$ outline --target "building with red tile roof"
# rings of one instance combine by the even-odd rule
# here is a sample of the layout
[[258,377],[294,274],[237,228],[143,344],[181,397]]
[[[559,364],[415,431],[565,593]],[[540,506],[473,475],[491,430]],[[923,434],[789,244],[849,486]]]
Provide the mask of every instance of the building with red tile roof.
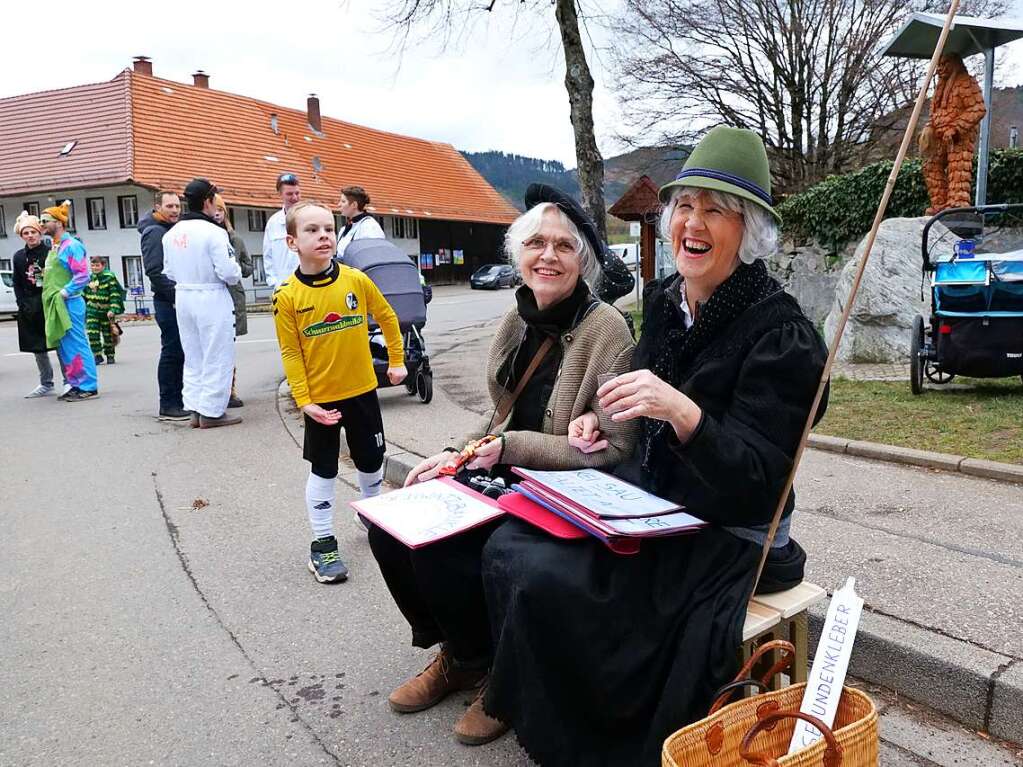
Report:
[[[140,56],[133,66],[106,82],[0,99],[0,227],[0,268],[21,245],[10,230],[19,211],[46,207],[62,199],[73,199],[76,229],[90,251],[109,257],[112,267],[133,288],[142,284],[136,221],[152,204],[152,192],[159,189],[182,190],[189,180],[202,175],[216,183],[229,206],[235,226],[253,255],[261,256],[263,224],[280,203],[273,184],[280,173],[291,172],[300,176],[303,198],[323,201],[336,209],[342,186],[362,185],[371,196],[370,212],[380,220],[386,234],[410,255],[432,265],[425,273],[433,282],[465,279],[478,265],[501,260],[503,230],[519,213],[450,145],[382,131],[320,115],[319,98],[309,95],[305,112],[210,88],[208,75],[198,71],[189,85],[152,76],[152,63]],[[453,252],[461,251],[463,264],[454,264]],[[259,268],[252,288],[260,289]]]

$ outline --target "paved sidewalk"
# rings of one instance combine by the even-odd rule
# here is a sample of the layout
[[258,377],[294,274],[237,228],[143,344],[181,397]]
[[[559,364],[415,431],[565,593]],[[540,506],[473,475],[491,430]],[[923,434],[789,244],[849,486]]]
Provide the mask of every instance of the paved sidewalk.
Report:
[[910,366],[908,362],[904,363],[845,363],[836,361],[832,370],[832,376],[836,378],[844,378],[855,381],[877,381],[898,382],[910,380]]
[[[1023,765],[1019,748],[987,743],[971,734],[964,743],[950,730],[983,731],[1015,743],[1023,743],[1023,636],[1012,629],[1023,621],[1023,611],[1018,598],[1023,592],[1023,562],[1014,556],[1023,540],[1023,506],[1016,486],[970,478],[973,500],[994,512],[971,524],[957,524],[959,512],[942,504],[956,478],[936,475],[928,479],[932,492],[913,503],[899,478],[909,472],[917,481],[930,472],[841,456],[843,466],[833,466],[837,456],[810,450],[796,487],[800,500],[794,533],[809,554],[807,578],[832,590],[853,574],[866,604],[850,673],[868,682],[882,712],[883,733],[882,765]],[[388,417],[393,408],[404,411],[402,400],[391,398],[383,402],[390,446],[385,465],[386,480],[397,486],[422,455],[400,446],[414,432],[418,439],[429,439],[432,420],[416,419],[413,432],[403,427],[409,419]],[[811,646],[815,646],[826,605],[811,612]],[[914,717],[920,710],[904,698],[934,710],[926,724]],[[879,487],[895,488],[903,505],[895,508]],[[288,424],[299,440],[301,426],[296,416]],[[848,477],[838,488],[833,485],[837,470]],[[960,535],[947,539],[937,531],[957,529]],[[282,412],[291,411],[282,386]]]

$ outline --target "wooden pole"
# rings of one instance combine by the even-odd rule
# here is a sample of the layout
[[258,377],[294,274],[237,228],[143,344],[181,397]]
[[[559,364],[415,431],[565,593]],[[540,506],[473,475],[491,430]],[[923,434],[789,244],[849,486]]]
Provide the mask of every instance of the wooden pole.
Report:
[[959,6],[959,0],[952,1],[907,126],[897,155],[875,215],[863,255],[855,275],[851,289],[834,335],[824,369],[794,458],[793,465],[781,494],[771,523],[754,582],[754,592],[759,582],[782,517],[816,414],[822,400],[845,328],[881,223],[902,165],[915,131],[929,87]]

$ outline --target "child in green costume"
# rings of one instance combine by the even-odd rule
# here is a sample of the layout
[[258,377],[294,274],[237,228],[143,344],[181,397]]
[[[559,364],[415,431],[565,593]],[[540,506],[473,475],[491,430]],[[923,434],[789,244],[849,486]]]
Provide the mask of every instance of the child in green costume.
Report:
[[115,340],[113,324],[116,316],[123,313],[125,292],[115,275],[106,267],[102,258],[90,257],[91,278],[83,292],[86,304],[86,329],[90,345],[97,364],[104,362],[104,355],[107,364],[114,364]]

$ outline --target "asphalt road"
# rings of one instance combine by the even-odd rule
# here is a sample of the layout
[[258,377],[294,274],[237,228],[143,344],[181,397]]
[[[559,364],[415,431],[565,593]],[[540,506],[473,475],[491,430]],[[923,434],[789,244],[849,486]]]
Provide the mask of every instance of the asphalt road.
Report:
[[[432,710],[411,716],[396,716],[386,707],[386,693],[426,664],[430,654],[408,647],[408,631],[386,592],[363,535],[345,512],[339,514],[336,532],[353,577],[345,585],[317,585],[305,569],[309,540],[302,495],[307,469],[274,401],[281,370],[269,316],[252,316],[249,335],[238,340],[238,378],[245,422],[237,427],[206,431],[155,421],[157,329],[152,325],[128,325],[115,367],[100,367],[101,398],[77,404],[21,398],[36,382],[34,362],[17,352],[14,326],[0,324],[0,434],[3,440],[0,520],[0,765],[383,765],[520,765],[528,762],[511,737],[477,750],[459,746],[449,732],[469,698],[457,695]],[[485,412],[478,389],[490,327],[511,302],[511,291],[483,294],[441,289],[432,305],[427,337],[437,371],[438,395],[426,406],[396,388],[380,392],[389,442],[408,447],[440,447]],[[951,512],[932,525],[921,523],[933,506],[891,501],[893,477],[869,463],[816,455],[807,480],[832,484],[805,491],[801,504],[821,526],[834,516],[874,520],[871,535],[895,537],[906,545],[892,550],[892,560],[914,550],[909,534],[938,540],[938,562],[954,539],[962,550],[979,544],[956,534]],[[884,765],[1019,764],[1014,757],[938,719],[902,710],[904,745],[886,744]],[[1010,568],[1000,560],[1018,558],[1019,501],[995,483],[985,483],[983,500],[1001,506],[999,555],[956,561],[961,573],[977,564]],[[976,497],[975,486],[939,482],[921,473],[914,486],[954,507]],[[346,466],[339,489],[339,506],[357,496]],[[927,756],[919,746],[941,736],[956,746]],[[870,567],[863,537],[852,550],[850,565]],[[996,642],[990,626],[968,627]],[[888,504],[891,513],[871,516],[865,512]],[[1006,606],[999,621],[1019,617]],[[1016,569],[991,574],[1005,579]]]

